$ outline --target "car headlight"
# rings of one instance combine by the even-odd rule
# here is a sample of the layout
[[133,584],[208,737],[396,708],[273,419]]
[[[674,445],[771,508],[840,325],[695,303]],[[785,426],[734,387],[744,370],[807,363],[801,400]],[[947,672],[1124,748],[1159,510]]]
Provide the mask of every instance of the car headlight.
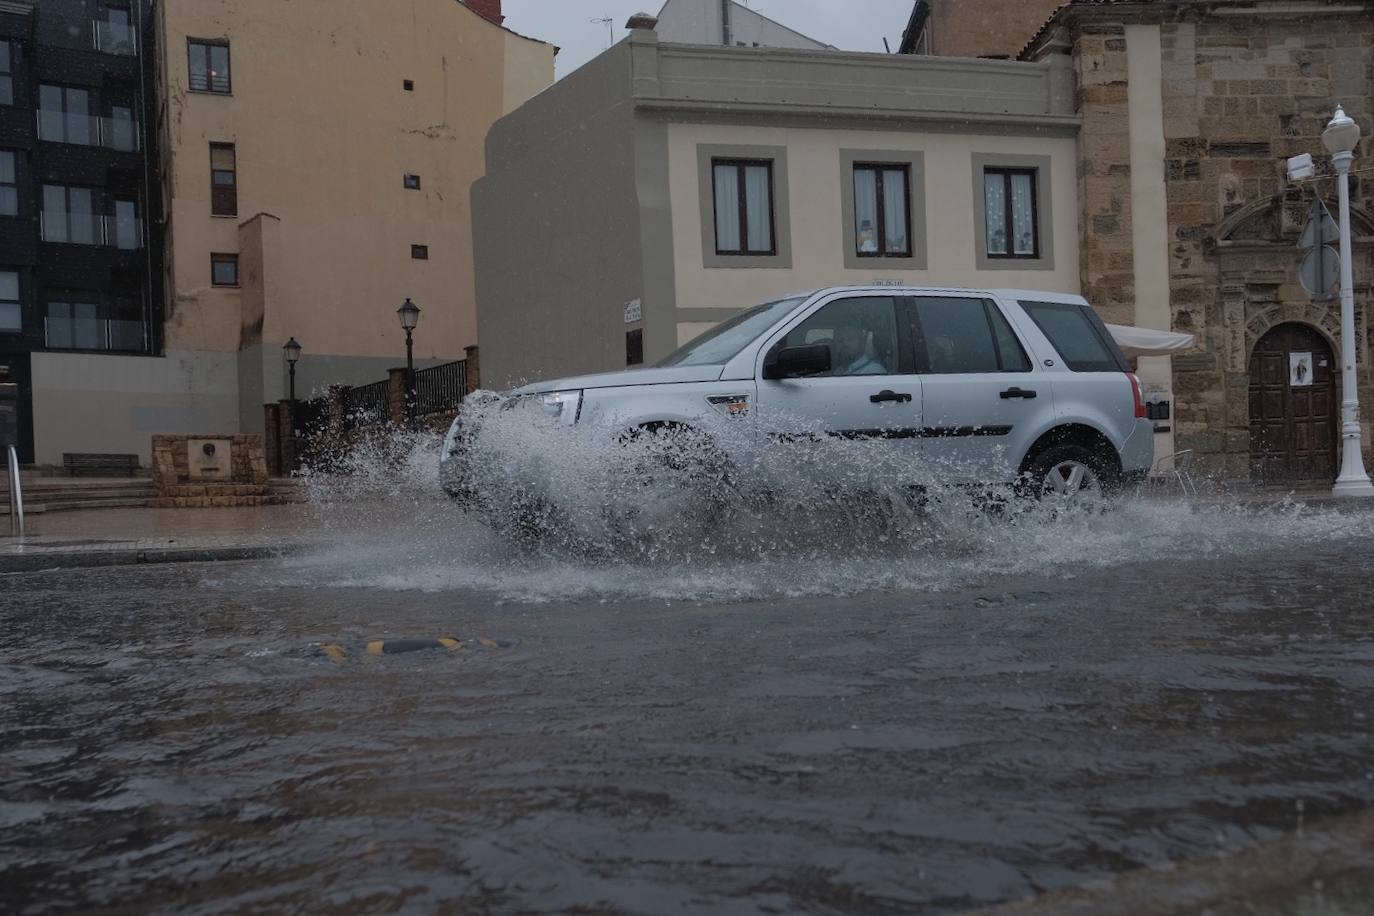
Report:
[[566,424],[575,423],[579,416],[583,391],[578,390],[574,391],[549,392],[538,396],[544,413]]

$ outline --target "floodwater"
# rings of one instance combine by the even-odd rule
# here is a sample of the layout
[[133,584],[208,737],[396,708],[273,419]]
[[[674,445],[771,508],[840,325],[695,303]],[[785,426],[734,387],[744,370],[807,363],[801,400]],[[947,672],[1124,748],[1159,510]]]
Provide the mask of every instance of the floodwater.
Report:
[[[470,521],[408,534],[358,507],[333,509],[357,524],[352,542],[289,561],[28,574],[0,579],[0,607],[7,633],[0,685],[0,912],[423,912],[821,913],[954,912],[1255,843],[1374,803],[1374,609],[1368,599],[1371,515],[1290,510],[1266,515],[1127,505],[1116,514],[993,526],[935,550],[923,571],[918,549],[869,550],[794,563],[772,555],[672,563],[584,561],[504,548]],[[369,639],[453,635],[465,649],[368,656]],[[1113,541],[1109,519],[1150,528]],[[339,662],[320,652],[329,643],[349,650]]]

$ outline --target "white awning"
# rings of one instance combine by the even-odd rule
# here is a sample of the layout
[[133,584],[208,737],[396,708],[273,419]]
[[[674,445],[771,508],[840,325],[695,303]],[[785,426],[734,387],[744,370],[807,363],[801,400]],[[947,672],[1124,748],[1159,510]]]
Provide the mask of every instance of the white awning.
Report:
[[1195,336],[1190,334],[1111,324],[1106,324],[1108,330],[1127,357],[1172,355],[1192,349],[1195,343]]

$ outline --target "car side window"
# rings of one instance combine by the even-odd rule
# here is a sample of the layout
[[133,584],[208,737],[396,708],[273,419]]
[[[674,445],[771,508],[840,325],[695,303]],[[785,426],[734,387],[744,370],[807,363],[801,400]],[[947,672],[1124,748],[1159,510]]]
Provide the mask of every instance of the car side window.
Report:
[[998,340],[984,300],[975,298],[937,297],[916,298],[913,313],[913,333],[918,371],[931,374],[984,373],[1001,371]]
[[1100,372],[1125,371],[1128,367],[1118,348],[1097,316],[1087,306],[1075,304],[1021,301],[1020,305],[1059,353],[1068,369],[1077,372]]
[[1000,370],[1004,372],[1029,372],[1032,368],[1031,360],[998,306],[992,302],[988,301],[983,304],[989,320],[993,327],[999,359]]
[[831,371],[820,375],[847,376],[896,374],[900,372],[895,302],[891,297],[856,297],[830,302],[787,333],[775,349],[825,344],[831,348]]

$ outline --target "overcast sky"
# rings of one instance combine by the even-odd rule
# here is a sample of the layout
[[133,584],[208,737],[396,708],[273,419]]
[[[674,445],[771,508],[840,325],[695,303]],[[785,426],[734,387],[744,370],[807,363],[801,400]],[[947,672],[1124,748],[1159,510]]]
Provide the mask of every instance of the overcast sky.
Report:
[[[504,0],[505,25],[517,32],[561,47],[557,60],[557,77],[567,75],[626,35],[625,24],[632,14],[642,11],[657,15],[664,0]],[[884,36],[895,50],[912,12],[913,0],[750,0],[748,6],[810,37],[845,50],[882,52]],[[609,18],[611,24],[591,21]]]

